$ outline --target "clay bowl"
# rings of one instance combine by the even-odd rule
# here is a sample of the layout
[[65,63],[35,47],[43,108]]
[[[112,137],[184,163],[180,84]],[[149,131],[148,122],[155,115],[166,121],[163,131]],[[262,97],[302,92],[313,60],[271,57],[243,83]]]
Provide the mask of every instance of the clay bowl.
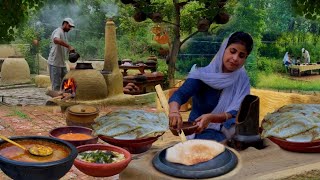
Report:
[[[59,179],[65,175],[71,168],[73,164],[74,160],[77,156],[78,153],[76,148],[71,144],[65,141],[54,138],[43,136],[20,136],[18,137],[11,137],[10,139],[20,143],[24,141],[41,143],[45,142],[49,146],[58,146],[64,149],[69,153],[66,157],[59,160],[54,160],[46,162],[41,162],[40,161],[39,157],[33,157],[33,155],[30,155],[32,159],[39,161],[39,162],[27,162],[9,159],[4,156],[0,155],[0,167],[3,172],[8,176],[13,179],[25,180],[38,179],[55,180]],[[0,147],[7,146],[8,142],[0,140]],[[40,158],[51,158],[57,155],[54,150],[53,154],[49,156],[45,157]],[[56,149],[56,153],[60,154],[59,153]]]
[[151,148],[153,143],[158,139],[161,135],[154,137],[142,138],[130,140],[115,139],[115,138],[110,137],[102,135],[97,136],[102,140],[110,144],[121,147],[127,150],[131,153],[133,154],[137,154],[145,152]]
[[[98,142],[98,136],[96,136],[92,135],[93,130],[89,128],[78,126],[65,126],[63,127],[59,127],[54,129],[49,132],[49,136],[63,140],[68,142],[74,145],[74,146],[78,146],[88,144],[94,144]],[[82,140],[65,140],[58,137],[61,135],[66,134],[69,133],[79,133],[89,135],[93,138]]]
[[110,145],[100,144],[89,144],[87,145],[78,146],[77,148],[79,153],[91,150],[91,151],[98,150],[105,150],[118,152],[124,154],[125,158],[125,160],[118,162],[106,164],[102,164],[86,162],[79,159],[75,159],[74,163],[75,167],[85,174],[96,177],[105,177],[112,176],[118,174],[125,169],[130,162],[131,160],[131,154],[126,150],[122,148]]
[[[182,128],[181,128],[183,131],[185,135],[190,135],[194,133],[198,127],[197,125],[193,124],[193,122],[183,122]],[[171,127],[169,128],[173,135],[177,136],[179,135],[177,129]]]
[[297,152],[312,152],[319,153],[320,151],[320,141],[304,142],[294,142],[286,141],[286,140],[274,137],[268,137],[269,139],[283,149],[290,151]]

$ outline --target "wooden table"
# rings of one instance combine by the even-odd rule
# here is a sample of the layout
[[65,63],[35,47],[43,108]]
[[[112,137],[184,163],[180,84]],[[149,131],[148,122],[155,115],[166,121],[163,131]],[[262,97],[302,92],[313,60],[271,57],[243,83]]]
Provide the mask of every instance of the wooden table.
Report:
[[300,65],[291,65],[287,68],[289,68],[290,75],[295,76],[302,76],[300,75],[304,72],[308,72],[309,71],[311,72],[313,70],[318,70],[320,75],[320,64],[302,65],[304,64]]
[[124,70],[123,72],[123,76],[127,76],[128,75],[127,71],[130,69],[137,70],[139,70],[141,74],[142,74],[146,73],[143,71],[147,69],[153,70],[155,68],[154,66],[140,65],[120,65],[119,68]]

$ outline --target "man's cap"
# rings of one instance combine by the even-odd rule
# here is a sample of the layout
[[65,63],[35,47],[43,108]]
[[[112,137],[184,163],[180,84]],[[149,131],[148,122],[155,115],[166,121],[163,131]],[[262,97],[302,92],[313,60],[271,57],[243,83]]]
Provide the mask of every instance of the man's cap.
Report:
[[71,18],[66,18],[62,21],[68,22],[70,25],[70,26],[75,27],[74,22]]

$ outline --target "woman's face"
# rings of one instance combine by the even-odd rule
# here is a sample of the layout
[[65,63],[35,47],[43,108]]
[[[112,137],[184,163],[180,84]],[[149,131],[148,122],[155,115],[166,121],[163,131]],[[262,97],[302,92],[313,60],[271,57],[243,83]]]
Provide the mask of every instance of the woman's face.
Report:
[[248,55],[247,51],[244,45],[237,43],[232,43],[234,44],[230,44],[226,49],[224,53],[223,60],[223,65],[222,69],[224,73],[229,73],[234,71],[242,67]]

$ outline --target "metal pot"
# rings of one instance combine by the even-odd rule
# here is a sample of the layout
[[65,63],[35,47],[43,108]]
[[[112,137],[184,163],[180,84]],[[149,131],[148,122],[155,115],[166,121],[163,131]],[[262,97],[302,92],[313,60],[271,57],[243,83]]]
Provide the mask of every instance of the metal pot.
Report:
[[93,69],[92,63],[77,63],[76,67],[74,68],[77,69]]
[[99,109],[93,106],[85,105],[73,105],[68,108],[66,114],[66,122],[68,126],[82,126],[92,128],[91,126],[94,122],[94,119],[99,116]]
[[75,52],[70,52],[69,55],[69,60],[71,63],[75,63],[80,57],[79,53]]

